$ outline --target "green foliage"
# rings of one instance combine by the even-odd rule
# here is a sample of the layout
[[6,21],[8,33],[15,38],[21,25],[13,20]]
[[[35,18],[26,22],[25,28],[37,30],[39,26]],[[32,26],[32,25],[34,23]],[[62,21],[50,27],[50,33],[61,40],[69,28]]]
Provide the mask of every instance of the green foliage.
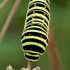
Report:
[[66,6],[69,0],[51,0],[53,1],[57,4],[63,7],[67,7]]
[[[27,62],[24,57],[23,53],[21,49],[21,44],[20,39],[22,31],[24,25],[24,21],[25,19],[28,1],[28,0],[25,1],[23,0],[22,1],[15,15],[14,14],[14,18],[13,18],[10,26],[1,44],[0,45],[0,70],[5,70],[6,66],[10,64],[12,65],[14,69],[18,70],[22,67],[24,66],[25,68],[27,64]],[[63,68],[63,70],[70,70],[70,61],[69,63],[70,59],[70,23],[69,25],[70,21],[70,4],[69,0],[57,0],[57,2],[53,2],[56,0],[52,0],[51,3],[51,17],[52,19],[54,32],[56,40],[58,47],[58,49],[61,60]],[[11,9],[15,1],[16,0],[12,0],[1,10],[0,11],[0,32],[4,24]],[[38,62],[34,64],[34,66],[38,65],[40,66],[42,70],[51,70],[49,60],[48,54],[47,55],[46,53],[48,53],[47,51],[47,49],[45,53]],[[4,0],[0,0],[0,4],[2,1]],[[63,2],[64,4],[62,4]],[[67,1],[69,2],[66,2]],[[64,6],[65,5],[65,8]]]

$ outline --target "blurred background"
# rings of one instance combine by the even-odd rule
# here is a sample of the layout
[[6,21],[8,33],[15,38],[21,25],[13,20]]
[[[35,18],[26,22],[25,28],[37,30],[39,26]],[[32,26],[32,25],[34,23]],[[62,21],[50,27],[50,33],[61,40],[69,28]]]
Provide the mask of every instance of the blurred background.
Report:
[[[21,44],[20,39],[24,24],[24,22],[26,14],[28,3],[29,0],[22,0],[22,1],[16,12],[16,13],[13,18],[9,27],[5,35],[1,44],[0,45],[0,70],[5,70],[6,66],[8,66],[10,64],[12,65],[14,69],[18,70],[22,67],[24,66],[25,67],[27,66],[27,62],[25,58],[24,59],[24,55],[23,52],[21,48]],[[62,70],[70,70],[70,23],[69,25],[70,21],[70,0],[51,0],[51,16],[53,28],[56,41],[59,54],[61,60]],[[12,8],[15,2],[15,0],[10,0],[10,2],[1,10],[0,11],[0,32],[2,28]],[[42,67],[41,68],[41,70],[51,70],[50,62],[48,61],[50,61],[49,58],[48,51],[46,50],[45,54],[42,56],[41,56],[40,60],[34,63],[33,66],[33,67],[38,66]],[[3,0],[0,0],[0,2],[1,4]]]

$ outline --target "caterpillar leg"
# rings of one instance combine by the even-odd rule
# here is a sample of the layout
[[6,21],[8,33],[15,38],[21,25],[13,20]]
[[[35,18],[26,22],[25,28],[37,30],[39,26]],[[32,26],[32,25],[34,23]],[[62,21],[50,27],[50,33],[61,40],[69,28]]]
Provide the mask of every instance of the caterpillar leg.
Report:
[[[32,70],[41,70],[40,67],[35,67],[37,68],[33,68]],[[26,68],[22,68],[19,70],[29,70]]]
[[23,67],[24,68],[19,69],[22,70],[29,70],[27,69]]
[[41,70],[40,67],[35,67],[37,68],[33,68],[32,70]]

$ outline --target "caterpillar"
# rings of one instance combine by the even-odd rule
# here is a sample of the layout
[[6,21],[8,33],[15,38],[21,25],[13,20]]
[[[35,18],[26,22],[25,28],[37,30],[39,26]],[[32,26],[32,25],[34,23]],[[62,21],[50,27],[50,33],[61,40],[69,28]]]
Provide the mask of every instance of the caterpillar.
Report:
[[23,31],[21,37],[22,49],[24,52],[24,56],[27,60],[32,61],[37,61],[40,57],[40,55],[43,55],[47,46],[48,46],[48,42],[49,38],[48,40],[49,34],[49,27],[50,13],[50,5],[49,0],[30,0],[28,6],[28,10],[27,10],[25,22]]

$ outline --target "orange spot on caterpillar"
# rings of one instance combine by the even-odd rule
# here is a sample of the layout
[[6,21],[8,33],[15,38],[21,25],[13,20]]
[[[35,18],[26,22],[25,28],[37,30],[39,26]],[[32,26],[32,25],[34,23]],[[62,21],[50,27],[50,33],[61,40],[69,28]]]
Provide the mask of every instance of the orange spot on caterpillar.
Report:
[[42,54],[42,51],[41,52]]
[[48,39],[46,39],[46,40],[48,44]]
[[47,37],[46,40],[48,40]]
[[43,7],[46,8],[46,6]]
[[44,15],[45,17],[45,12]]
[[36,5],[37,4],[34,4],[34,8]]
[[31,35],[30,33],[29,36]]
[[24,48],[25,50],[27,49],[25,48]]
[[41,36],[40,36],[41,38],[43,37]]

